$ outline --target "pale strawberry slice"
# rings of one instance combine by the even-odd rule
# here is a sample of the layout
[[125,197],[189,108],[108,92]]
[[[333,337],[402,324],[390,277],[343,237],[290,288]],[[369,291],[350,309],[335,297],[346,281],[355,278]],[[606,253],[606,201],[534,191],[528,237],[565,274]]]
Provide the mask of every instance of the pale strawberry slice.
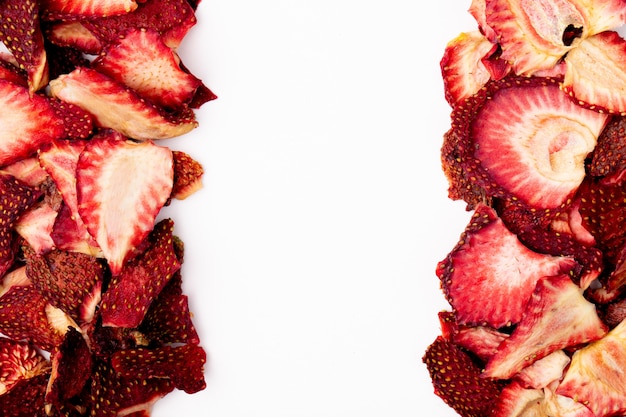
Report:
[[556,395],[548,389],[531,389],[523,387],[519,382],[513,382],[504,388],[501,395],[498,399],[493,412],[490,416],[495,417],[518,417],[522,416],[545,417],[551,416],[566,417],[599,417],[592,412],[585,404],[562,395]]
[[40,25],[39,14],[39,3],[35,0],[7,0],[0,3],[0,19],[4,22],[12,22],[12,24],[4,24],[0,33],[0,39],[13,54],[19,63],[19,67],[26,70],[28,77],[28,87],[31,94],[45,87],[48,82],[48,68],[43,36]]
[[478,24],[479,29],[489,41],[493,43],[497,43],[497,36],[491,27],[487,24],[486,13],[486,0],[472,0],[468,11],[476,21]]
[[14,226],[16,232],[23,238],[24,238],[36,253],[41,254],[48,252],[56,246],[51,236],[58,213],[48,204],[42,201],[35,206],[24,213],[17,221]]
[[[476,210],[459,243],[447,257],[438,264],[437,271],[447,298],[457,314],[457,319],[460,324],[484,324],[497,328],[517,323],[522,319],[527,301],[541,278],[569,272],[577,265],[571,257],[557,257],[535,253],[521,244],[515,235],[508,230],[492,208],[481,204]],[[487,298],[490,302],[484,303]]]
[[0,143],[0,165],[6,165],[17,161],[34,153],[41,144],[62,137],[66,131],[62,121],[55,112],[46,98],[36,94],[31,96],[27,88],[20,86],[8,81],[0,79],[0,106],[3,110],[0,114],[0,123],[3,127],[3,139]]
[[532,207],[540,209],[551,209],[560,207],[571,197],[585,176],[585,158],[594,149],[597,139],[607,120],[607,115],[581,108],[575,104],[553,82],[529,81],[511,81],[507,88],[500,89],[481,107],[471,125],[469,135],[475,148],[473,157],[480,161],[481,173],[479,181],[484,188],[492,184]]
[[33,345],[26,342],[18,341],[4,337],[0,337],[0,395],[4,395],[8,391],[9,391],[18,383],[23,380],[47,373],[50,369],[50,365],[46,360]]
[[51,20],[78,19],[86,19],[98,17],[111,16],[129,13],[137,8],[137,2],[134,0],[40,0],[40,5],[44,18]]
[[45,30],[46,39],[53,44],[63,47],[72,47],[84,53],[94,55],[98,54],[101,50],[103,45],[98,38],[79,21],[67,21],[65,22],[56,22],[48,26]]
[[626,87],[626,71],[622,64],[626,58],[626,42],[617,32],[607,31],[587,38],[568,54],[566,61],[567,67],[563,83],[563,90],[571,95],[582,105],[592,108],[603,109],[610,113],[626,113],[626,97],[621,93]]
[[561,379],[565,369],[570,362],[570,357],[562,350],[557,350],[533,363],[520,371],[514,378],[523,383],[525,387],[538,389],[542,389]]
[[143,97],[162,107],[170,109],[179,109],[190,102],[201,81],[189,73],[182,70],[179,65],[180,60],[177,54],[163,42],[159,33],[154,30],[146,29],[130,29],[118,42],[108,45],[104,50],[92,63],[93,68],[130,87]]
[[485,56],[491,52],[494,45],[478,31],[471,32],[463,32],[447,44],[440,64],[444,83],[444,89],[446,100],[452,106],[474,94],[491,78],[488,70],[485,66],[482,61]]
[[484,376],[493,378],[508,379],[527,366],[557,350],[575,346],[599,339],[609,331],[596,314],[595,305],[584,298],[582,291],[566,274],[540,279],[526,307],[526,312],[510,337],[503,341],[485,367]]
[[171,138],[185,134],[197,127],[197,122],[191,110],[185,109],[178,113],[170,114],[141,98],[135,92],[124,85],[93,69],[87,68],[79,68],[70,73],[62,75],[50,82],[50,90],[52,95],[64,101],[77,105],[93,115],[98,126],[116,130],[128,137],[140,140]]
[[79,214],[90,233],[98,243],[114,275],[120,272],[128,254],[148,235],[153,228],[156,217],[170,195],[173,182],[173,170],[172,153],[169,148],[156,145],[150,141],[139,142],[112,140],[91,140],[81,154],[77,164],[76,181]]
[[557,394],[573,398],[580,402],[585,404],[593,411],[595,416],[609,416],[620,415],[626,412],[626,381],[623,377],[623,365],[626,361],[626,321],[623,321],[603,338],[580,349],[574,353],[571,363],[560,386],[556,390]]
[[[502,58],[511,62],[516,74],[531,75],[537,71],[552,68],[572,49],[580,42],[580,38],[588,37],[588,31],[586,17],[573,2],[562,0],[547,0],[539,2],[521,2],[513,0],[486,0],[486,23],[497,35],[498,42],[502,47]],[[567,37],[567,32],[573,32],[572,36]]]

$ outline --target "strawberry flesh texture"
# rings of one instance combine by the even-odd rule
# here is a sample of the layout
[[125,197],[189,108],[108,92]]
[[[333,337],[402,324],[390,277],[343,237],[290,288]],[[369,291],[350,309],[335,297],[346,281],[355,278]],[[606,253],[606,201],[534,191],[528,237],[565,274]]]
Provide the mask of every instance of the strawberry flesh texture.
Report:
[[[85,54],[96,55],[100,52],[103,46],[99,39],[94,36],[80,21],[66,21],[64,22],[55,22],[46,26],[44,30],[46,38],[50,43],[59,47],[77,50]],[[51,80],[57,76],[50,76]]]
[[431,377],[436,395],[463,417],[487,416],[490,412],[494,401],[498,398],[501,388],[498,382],[481,377],[481,369],[472,359],[469,355],[454,344],[444,339],[440,336],[428,347],[422,359],[426,366]]
[[104,326],[114,326],[130,328],[136,328],[142,321],[150,305],[172,277],[174,273],[180,269],[181,265],[176,256],[172,242],[173,221],[165,219],[157,224],[148,238],[149,246],[144,252],[129,261],[119,274],[113,277],[108,289],[103,295],[101,310]]
[[171,196],[173,198],[181,200],[186,198],[197,191],[202,187],[202,177],[204,173],[204,170],[201,164],[186,153],[181,151],[173,151],[173,165],[174,163],[173,186]]
[[99,17],[119,15],[129,13],[137,8],[137,3],[133,0],[40,0],[43,17],[48,20],[64,20],[87,19]]
[[[476,210],[459,243],[447,257],[438,264],[437,273],[442,282],[442,286],[448,299],[455,310],[459,324],[487,324],[495,329],[517,323],[522,318],[525,304],[530,297],[538,280],[545,276],[558,275],[572,270],[576,265],[575,261],[568,257],[554,257],[533,252],[521,244],[515,235],[508,230],[492,208],[481,204]],[[491,300],[489,304],[484,303],[485,298]]]
[[20,216],[14,226],[15,231],[25,240],[35,253],[40,254],[46,253],[50,251],[54,248],[55,244],[51,236],[57,216],[57,211],[44,201],[40,201],[37,205],[30,209]]
[[0,337],[0,396],[11,390],[13,386],[23,380],[49,372],[50,366],[47,361],[37,350],[33,345],[26,342],[13,340],[5,337]]

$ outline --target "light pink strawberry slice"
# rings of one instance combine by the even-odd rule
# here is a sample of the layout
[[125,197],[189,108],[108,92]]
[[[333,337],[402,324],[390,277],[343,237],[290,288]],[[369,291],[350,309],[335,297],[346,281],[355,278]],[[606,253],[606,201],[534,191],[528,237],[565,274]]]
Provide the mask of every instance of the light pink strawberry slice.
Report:
[[131,12],[137,8],[137,2],[134,0],[40,0],[40,5],[43,14],[47,19],[54,20],[68,19],[73,17],[82,19],[118,15]]
[[155,219],[171,193],[173,178],[173,169],[172,154],[169,148],[156,145],[151,141],[138,142],[102,139],[90,141],[79,157],[76,174],[76,182],[79,213],[90,233],[98,243],[114,275],[119,273],[129,252],[144,239],[153,228]]
[[201,81],[189,73],[182,70],[179,64],[180,60],[177,54],[163,42],[160,35],[157,31],[149,29],[131,29],[117,42],[106,47],[104,51],[92,63],[92,67],[135,90],[138,94],[158,105],[170,109],[177,109],[190,102],[197,88],[201,85]]
[[621,415],[626,412],[626,380],[623,376],[624,372],[623,365],[626,361],[626,321],[623,321],[603,338],[582,348],[574,353],[571,363],[560,386],[557,389],[555,393],[573,398],[580,402],[585,404],[593,411],[595,416],[612,416]]
[[70,73],[62,75],[50,82],[50,91],[52,95],[66,102],[77,105],[93,115],[97,124],[101,127],[113,129],[130,138],[141,140],[164,139],[179,136],[187,133],[197,127],[197,122],[192,111],[187,108],[175,114],[167,113],[160,108],[144,100],[128,87],[93,69],[87,68],[78,68]]
[[45,34],[49,42],[62,47],[71,47],[85,53],[94,55],[100,52],[102,48],[102,44],[98,38],[91,32],[79,21],[65,21],[48,25]]
[[607,31],[588,38],[579,44],[577,48],[571,51],[565,60],[567,67],[563,83],[563,90],[570,94],[581,104],[591,108],[599,108],[612,113],[626,113],[626,96],[623,92],[626,88],[626,69],[623,64],[626,60],[626,42],[617,32]]
[[484,324],[497,328],[517,323],[522,319],[527,302],[541,277],[564,274],[576,267],[576,263],[571,257],[559,257],[535,253],[520,243],[516,236],[508,230],[492,208],[481,204],[476,210],[459,243],[447,257],[437,266],[437,274],[441,280],[444,291],[457,316],[459,324]]
[[509,338],[503,341],[485,367],[484,376],[492,378],[508,379],[527,366],[555,351],[600,339],[607,333],[608,329],[597,315],[595,305],[584,298],[582,291],[566,274],[540,279],[526,307],[526,312],[518,325]]
[[55,245],[51,235],[55,222],[58,213],[48,204],[42,201],[28,211],[21,215],[14,226],[17,233],[26,240],[36,253],[40,254],[45,253],[53,249]]
[[526,387],[538,389],[542,389],[561,379],[566,367],[570,362],[570,357],[562,350],[558,350],[542,358],[525,368],[516,375],[514,379],[521,381]]
[[494,408],[492,417],[541,417],[555,416],[562,417],[598,417],[583,403],[562,395],[556,395],[549,389],[538,389],[526,388],[518,382],[512,382],[504,388]]
[[499,90],[482,107],[472,125],[470,134],[475,143],[475,156],[492,181],[529,206],[545,209],[559,207],[571,197],[585,176],[584,158],[594,149],[597,139],[607,120],[607,115],[585,109],[575,104],[554,83],[538,84],[526,88],[521,80],[519,85]]

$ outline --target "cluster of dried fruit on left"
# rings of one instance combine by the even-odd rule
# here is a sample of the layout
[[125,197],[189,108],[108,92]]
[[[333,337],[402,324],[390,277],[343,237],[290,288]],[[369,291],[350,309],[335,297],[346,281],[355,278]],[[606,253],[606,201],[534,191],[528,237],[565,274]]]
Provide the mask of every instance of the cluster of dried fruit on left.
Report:
[[0,38],[7,50],[0,53],[0,415],[4,417],[31,416],[149,416],[154,403],[176,388],[192,394],[205,388],[204,367],[206,360],[182,286],[183,242],[175,235],[173,219],[158,219],[162,208],[195,193],[202,185],[203,168],[191,155],[171,149],[158,140],[183,135],[196,127],[195,109],[217,97],[183,65],[176,49],[196,22],[197,0],[8,0],[0,2]]
[[464,201],[473,214],[454,249],[437,265],[436,273],[451,309],[439,313],[441,333],[422,356],[438,396],[463,417],[610,417],[626,415],[626,166],[626,41],[617,30],[626,25],[626,3],[622,0],[473,0],[469,9],[477,24],[476,30],[462,34],[447,44],[441,63],[446,98],[452,109],[450,129],[445,133],[441,152],[442,166],[449,183],[449,198]]

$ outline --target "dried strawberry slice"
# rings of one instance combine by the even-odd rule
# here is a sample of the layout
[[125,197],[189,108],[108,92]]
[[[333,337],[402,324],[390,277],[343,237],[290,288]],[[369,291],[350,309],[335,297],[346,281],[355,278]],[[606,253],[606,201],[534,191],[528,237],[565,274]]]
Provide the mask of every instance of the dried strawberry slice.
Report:
[[431,377],[436,395],[463,417],[485,416],[489,415],[494,401],[498,398],[501,388],[497,382],[481,377],[481,368],[473,362],[469,355],[454,344],[439,336],[427,349],[422,359],[425,364]]
[[601,339],[586,346],[576,351],[572,357],[571,363],[560,386],[557,389],[555,393],[573,398],[586,405],[593,411],[595,416],[610,416],[623,414],[626,410],[626,380],[622,379],[623,372],[622,367],[626,360],[626,320]]
[[157,105],[169,109],[180,109],[191,101],[196,90],[202,82],[190,73],[182,70],[179,64],[180,59],[176,53],[163,42],[159,33],[154,30],[146,29],[131,29],[125,33],[123,38],[119,39],[116,43],[109,44],[92,63],[93,68],[126,85],[134,90],[141,96],[151,101]]
[[0,33],[0,39],[13,54],[19,63],[19,67],[27,71],[29,91],[31,94],[43,88],[48,82],[48,70],[46,52],[44,46],[44,40],[40,25],[39,14],[39,3],[35,0],[8,0],[0,3],[0,20],[4,22],[12,22],[12,24],[3,24]]
[[57,211],[43,200],[20,216],[14,226],[15,231],[25,240],[35,253],[40,254],[46,253],[53,249],[55,245],[54,241],[51,235],[57,218]]
[[107,139],[91,140],[80,155],[77,166],[76,182],[79,214],[91,234],[98,243],[114,275],[119,274],[127,256],[153,229],[155,219],[171,193],[173,178],[172,152],[169,148],[156,145],[150,141],[140,143]]
[[66,21],[64,22],[55,22],[46,26],[44,30],[46,39],[51,43],[60,47],[65,47],[74,49],[86,54],[97,55],[101,50],[103,45],[98,38],[79,21]]
[[527,366],[557,350],[575,346],[599,339],[605,335],[608,330],[598,317],[594,304],[585,299],[580,288],[565,274],[539,280],[527,305],[525,314],[509,338],[503,341],[496,352],[490,359],[485,368],[484,375],[491,378],[508,379]]
[[79,68],[68,74],[64,74],[50,82],[50,90],[52,95],[64,101],[77,105],[93,115],[96,123],[99,127],[110,128],[118,131],[127,137],[140,140],[157,139],[164,139],[182,135],[197,127],[197,122],[192,110],[185,108],[176,113],[167,113],[162,109],[143,99],[135,92],[126,86],[93,69],[87,68]]
[[587,38],[568,54],[566,61],[567,67],[563,83],[563,90],[574,97],[579,104],[595,109],[601,109],[610,113],[626,113],[626,99],[621,92],[626,88],[626,72],[622,64],[626,58],[626,42],[617,32],[607,31]]
[[112,16],[129,13],[137,8],[137,4],[135,0],[40,0],[40,6],[44,19],[55,20],[88,19],[97,17]]
[[63,136],[64,139],[72,139],[76,140],[89,138],[93,132],[93,121],[91,115],[89,113],[77,106],[51,97],[50,102],[51,106],[59,119],[63,120],[63,125],[65,129]]
[[116,352],[111,359],[112,367],[123,377],[145,379],[161,378],[171,379],[176,388],[191,394],[203,390],[206,386],[204,378],[204,365],[206,361],[206,354],[203,348],[198,345],[188,345],[173,346],[164,346],[152,349],[147,348],[123,350]]
[[557,350],[538,360],[521,370],[514,378],[523,383],[525,387],[539,389],[545,388],[562,378],[564,371],[570,362],[570,357],[562,350]]
[[12,390],[5,394],[0,396],[0,409],[3,417],[41,417],[45,416],[44,407],[44,402],[45,392],[49,375],[47,374],[42,374],[31,378],[23,380],[16,384]]
[[[449,301],[455,310],[459,324],[487,324],[495,329],[517,323],[522,319],[525,306],[540,278],[570,272],[577,264],[571,257],[557,257],[535,253],[520,243],[516,236],[508,230],[492,208],[482,205],[477,208],[459,242],[453,250],[437,267],[437,274],[442,282],[442,286]],[[489,304],[484,303],[485,298],[490,300]]]
[[25,342],[13,340],[5,337],[0,337],[0,396],[11,390],[20,381],[44,374],[48,373],[50,369],[50,365],[47,361],[32,344]]
[[177,199],[182,200],[186,198],[197,191],[202,188],[202,177],[204,173],[204,170],[201,164],[186,153],[181,151],[172,151],[174,167],[173,184],[171,197]]
[[102,322],[103,326],[114,326],[130,328],[136,328],[142,321],[150,305],[181,265],[176,256],[173,245],[173,222],[169,219],[164,219],[157,224],[147,239],[149,246],[144,252],[129,261],[119,273],[113,277],[107,291],[103,294],[101,306]]
[[612,117],[598,138],[597,145],[591,157],[591,161],[588,168],[590,175],[600,177],[611,175],[626,169],[626,117]]

